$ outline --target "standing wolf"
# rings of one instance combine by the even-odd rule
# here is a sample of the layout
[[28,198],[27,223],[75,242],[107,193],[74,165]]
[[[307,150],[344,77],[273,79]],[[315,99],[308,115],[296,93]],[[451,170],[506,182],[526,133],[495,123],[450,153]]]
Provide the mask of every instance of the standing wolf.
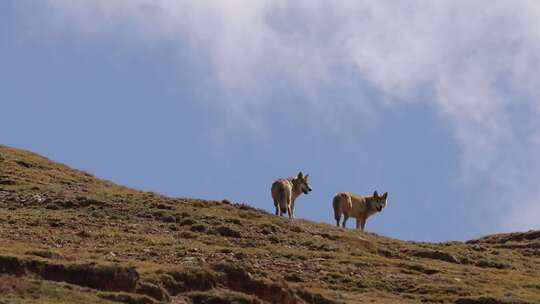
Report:
[[294,217],[294,207],[296,198],[302,193],[307,194],[312,190],[309,185],[308,180],[309,175],[307,174],[304,176],[300,171],[297,176],[288,178],[287,179],[281,178],[273,182],[271,190],[272,197],[276,208],[276,215],[282,216],[284,213],[288,213],[290,219]]
[[347,192],[341,192],[336,194],[333,199],[333,206],[337,228],[339,226],[342,213],[344,215],[344,219],[341,226],[345,229],[347,220],[350,216],[356,218],[356,229],[360,229],[363,233],[367,218],[376,213],[377,212],[381,212],[383,208],[385,208],[387,204],[387,199],[388,193],[386,192],[381,196],[379,196],[376,190],[372,196],[362,196]]

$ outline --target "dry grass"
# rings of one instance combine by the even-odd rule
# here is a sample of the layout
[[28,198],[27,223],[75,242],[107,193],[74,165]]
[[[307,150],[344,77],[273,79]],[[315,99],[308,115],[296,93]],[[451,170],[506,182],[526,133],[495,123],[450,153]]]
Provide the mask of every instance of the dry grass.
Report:
[[[98,179],[87,173],[71,169],[29,152],[0,146],[0,243],[0,274],[0,303],[55,303],[61,299],[66,303],[106,303],[111,302],[144,303],[164,302],[183,303],[414,303],[540,303],[540,233],[498,235],[466,243],[458,242],[435,244],[400,241],[368,233],[361,235],[353,231],[303,220],[290,221],[244,205],[184,198],[168,198],[155,193],[137,191]],[[86,280],[75,279],[69,274],[82,274]]]

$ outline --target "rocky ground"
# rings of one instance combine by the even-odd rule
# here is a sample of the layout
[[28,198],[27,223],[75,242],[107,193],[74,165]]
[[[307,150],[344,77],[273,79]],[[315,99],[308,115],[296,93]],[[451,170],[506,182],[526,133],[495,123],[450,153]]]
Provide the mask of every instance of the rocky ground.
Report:
[[0,145],[0,303],[290,303],[540,303],[540,231],[494,235],[466,242],[424,243],[401,241],[369,233],[363,234],[309,221],[280,218],[249,206],[228,201],[209,201],[186,198],[168,198],[155,193],[138,191],[100,180],[89,174],[51,161],[33,153]]

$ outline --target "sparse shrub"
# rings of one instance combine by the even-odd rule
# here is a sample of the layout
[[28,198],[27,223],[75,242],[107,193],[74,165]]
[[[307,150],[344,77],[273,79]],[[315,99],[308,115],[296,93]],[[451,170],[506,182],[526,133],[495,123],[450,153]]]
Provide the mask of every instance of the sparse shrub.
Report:
[[30,168],[33,166],[30,163],[23,160],[16,160],[15,163],[22,167],[26,168]]
[[274,235],[272,235],[267,239],[269,239],[271,243],[276,244],[278,244],[280,241],[280,239]]
[[202,233],[207,231],[208,229],[206,225],[202,224],[198,224],[191,226],[190,230],[194,232],[198,232]]
[[290,229],[290,231],[294,232],[299,233],[303,232],[303,229],[298,226],[291,226]]
[[150,207],[163,210],[170,210],[174,209],[173,206],[165,204],[159,203],[152,203],[150,206]]
[[430,250],[428,249],[424,250],[420,249],[418,250],[412,250],[407,253],[410,255],[416,257],[434,259],[443,261],[451,263],[459,264],[460,262],[455,256],[447,252],[442,251],[438,250]]
[[220,226],[216,228],[216,230],[220,235],[228,237],[239,238],[241,237],[241,233],[227,226]]
[[49,204],[48,203],[45,207],[46,209],[51,210],[59,210],[60,208],[59,206],[53,203]]
[[196,223],[196,221],[191,218],[187,217],[189,218],[186,218],[179,222],[178,224],[184,226],[188,225],[192,225]]
[[194,239],[198,238],[198,235],[195,233],[189,231],[185,231],[179,234],[181,235],[178,235],[182,238],[189,239]]
[[176,222],[176,218],[175,217],[171,215],[167,215],[160,219],[164,222],[167,223],[172,223]]
[[279,227],[276,225],[268,223],[265,223],[260,226],[261,228],[261,232],[265,233],[263,234],[268,234],[275,233],[279,231]]

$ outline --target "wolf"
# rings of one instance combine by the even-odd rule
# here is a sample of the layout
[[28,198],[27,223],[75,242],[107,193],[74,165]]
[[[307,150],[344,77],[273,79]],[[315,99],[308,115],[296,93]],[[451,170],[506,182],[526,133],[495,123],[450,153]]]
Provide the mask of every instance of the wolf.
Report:
[[296,177],[282,178],[275,180],[272,184],[271,193],[274,203],[276,209],[275,214],[281,216],[285,213],[288,213],[289,218],[294,218],[294,207],[296,198],[303,193],[307,195],[312,190],[309,184],[309,174],[304,175],[300,171]]
[[375,190],[372,196],[363,196],[347,192],[341,192],[336,194],[333,199],[333,206],[336,223],[336,226],[339,227],[342,213],[344,215],[344,219],[341,226],[345,229],[347,220],[350,216],[356,218],[356,229],[360,229],[363,233],[367,218],[376,213],[382,211],[387,205],[387,201],[388,193],[386,192],[380,197]]

